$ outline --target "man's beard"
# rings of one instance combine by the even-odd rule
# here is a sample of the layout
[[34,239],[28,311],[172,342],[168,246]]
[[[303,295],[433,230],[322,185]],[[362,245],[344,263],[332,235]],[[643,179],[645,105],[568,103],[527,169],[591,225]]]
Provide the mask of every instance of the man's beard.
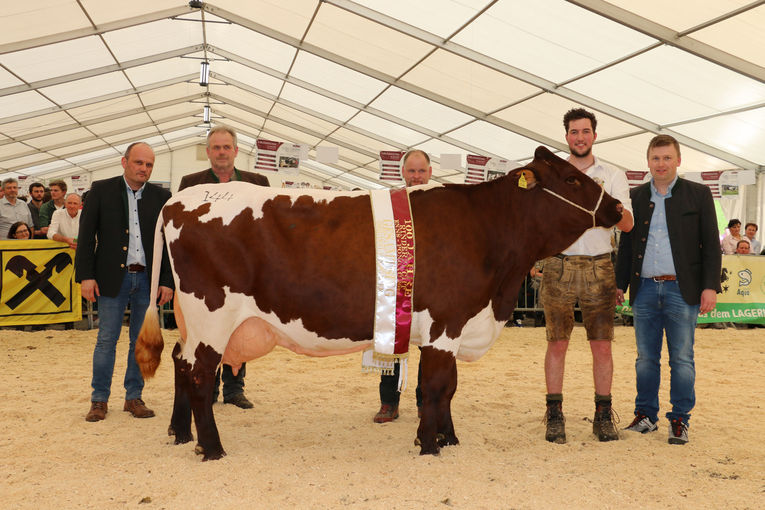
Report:
[[576,149],[570,147],[571,151],[572,154],[579,158],[583,158],[588,157],[591,153],[592,150],[592,146],[590,146],[582,153],[577,152]]

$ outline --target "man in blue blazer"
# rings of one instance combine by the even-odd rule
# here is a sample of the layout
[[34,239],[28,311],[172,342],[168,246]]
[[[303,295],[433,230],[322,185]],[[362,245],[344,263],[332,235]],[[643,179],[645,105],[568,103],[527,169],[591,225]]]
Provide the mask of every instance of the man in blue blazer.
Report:
[[88,193],[81,217],[75,261],[76,279],[81,282],[82,296],[90,302],[97,301],[99,326],[93,359],[91,406],[85,421],[94,422],[105,419],[115,361],[116,348],[126,308],[130,304],[129,347],[124,385],[126,392],[123,410],[139,418],[154,417],[154,412],[147,408],[141,397],[144,381],[135,360],[134,347],[149,302],[151,271],[160,271],[159,306],[172,299],[174,285],[169,260],[165,252],[160,269],[152,267],[155,226],[163,205],[170,197],[170,192],[149,182],[155,159],[153,150],[146,143],[136,142],[128,147],[122,160],[123,175],[95,182]]

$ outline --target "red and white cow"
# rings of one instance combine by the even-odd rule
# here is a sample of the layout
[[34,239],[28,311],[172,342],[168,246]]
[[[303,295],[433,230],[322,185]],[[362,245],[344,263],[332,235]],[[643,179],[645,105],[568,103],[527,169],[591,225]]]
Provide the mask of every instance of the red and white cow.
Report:
[[[192,441],[191,418],[192,410],[205,461],[225,456],[212,412],[212,387],[215,370],[222,361],[237,369],[241,363],[265,355],[277,345],[311,356],[346,354],[369,348],[373,337],[375,293],[375,241],[369,193],[274,189],[238,183],[193,186],[170,198],[163,210],[155,243],[162,243],[159,229],[163,226],[176,284],[175,311],[182,341],[172,350],[175,367],[175,399],[170,428],[178,443]],[[512,314],[523,279],[535,261],[560,252],[592,226],[611,227],[621,218],[621,205],[575,167],[540,146],[532,162],[496,180],[475,185],[426,186],[409,188],[416,252],[412,328],[412,342],[421,346],[422,417],[417,432],[422,454],[437,454],[440,446],[457,444],[450,408],[457,381],[456,360],[476,360],[489,349]],[[155,374],[163,345],[155,308],[150,306],[136,348],[136,358],[146,378]],[[152,300],[156,294],[157,273],[152,282]]]

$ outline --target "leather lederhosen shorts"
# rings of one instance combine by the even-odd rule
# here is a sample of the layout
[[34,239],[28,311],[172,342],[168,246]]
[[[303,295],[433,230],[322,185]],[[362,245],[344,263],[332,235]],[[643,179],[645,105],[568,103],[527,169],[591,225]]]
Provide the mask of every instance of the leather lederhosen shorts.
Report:
[[588,340],[613,340],[616,285],[613,265],[610,252],[596,257],[559,255],[545,259],[540,297],[545,311],[547,341],[569,340],[574,324],[574,307],[577,300],[582,313],[582,317]]

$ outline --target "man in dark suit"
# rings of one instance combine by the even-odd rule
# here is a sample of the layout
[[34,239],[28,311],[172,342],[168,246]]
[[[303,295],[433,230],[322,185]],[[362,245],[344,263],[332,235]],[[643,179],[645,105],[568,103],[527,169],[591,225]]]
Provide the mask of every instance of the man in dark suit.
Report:
[[622,303],[629,285],[637,346],[635,419],[626,429],[642,433],[656,431],[658,421],[662,339],[665,331],[671,371],[670,390],[671,410],[665,415],[670,420],[668,441],[671,445],[688,443],[688,423],[695,400],[694,334],[698,315],[710,312],[716,305],[716,294],[720,292],[721,256],[714,203],[709,187],[677,177],[677,169],[681,161],[679,144],[672,136],[658,135],[650,141],[647,152],[648,165],[652,180],[630,191],[635,221],[635,229],[621,235],[616,272],[617,302]]
[[94,422],[105,419],[115,361],[116,345],[119,338],[126,307],[130,304],[129,347],[124,385],[126,392],[124,410],[139,418],[154,417],[154,412],[147,408],[141,397],[144,381],[135,360],[134,347],[146,310],[150,304],[150,271],[160,271],[159,306],[172,299],[174,285],[168,257],[164,253],[160,269],[152,267],[155,226],[162,207],[170,197],[170,192],[148,182],[153,168],[155,157],[152,148],[143,142],[129,145],[122,160],[123,175],[93,183],[81,216],[75,261],[76,279],[81,282],[82,296],[92,302],[97,300],[99,327],[93,358],[91,407],[85,421]]
[[[206,151],[211,164],[211,168],[184,176],[181,181],[179,191],[191,186],[201,184],[224,183],[232,181],[242,181],[264,186],[269,186],[269,181],[265,176],[256,173],[238,170],[234,165],[238,149],[236,132],[228,126],[219,125],[211,129],[208,134]],[[223,364],[216,374],[214,401],[217,399],[221,377],[223,381],[223,402],[233,404],[243,409],[251,409],[253,405],[244,394],[244,379],[246,372],[246,363],[242,363],[241,370],[234,376],[230,365]]]

